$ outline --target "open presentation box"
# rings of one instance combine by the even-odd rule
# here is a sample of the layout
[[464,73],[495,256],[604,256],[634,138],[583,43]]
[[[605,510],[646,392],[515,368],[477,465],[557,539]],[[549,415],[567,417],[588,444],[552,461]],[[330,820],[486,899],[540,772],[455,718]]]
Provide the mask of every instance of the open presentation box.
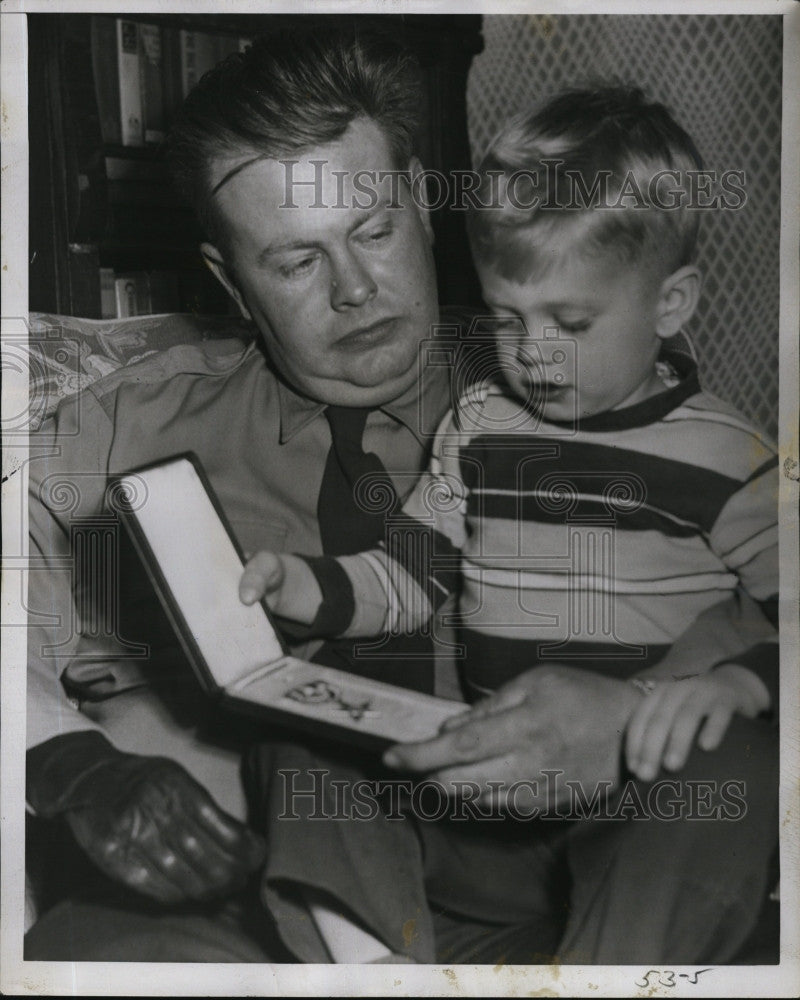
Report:
[[238,598],[238,587],[244,564],[242,552],[196,456],[186,454],[116,477],[116,504],[181,643],[203,687],[225,705],[283,726],[291,725],[376,752],[394,743],[416,741],[434,736],[445,720],[466,710],[466,705],[315,664],[289,655],[263,601],[247,607]]

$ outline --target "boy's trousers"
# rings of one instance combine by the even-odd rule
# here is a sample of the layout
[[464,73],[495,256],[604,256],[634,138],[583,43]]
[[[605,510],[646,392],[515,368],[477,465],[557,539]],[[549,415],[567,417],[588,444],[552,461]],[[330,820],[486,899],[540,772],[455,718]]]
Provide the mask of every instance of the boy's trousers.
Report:
[[327,893],[337,907],[396,952],[421,962],[535,964],[721,964],[733,960],[755,927],[769,884],[770,861],[778,842],[778,734],[773,722],[736,717],[718,751],[694,750],[680,773],[663,773],[651,784],[626,778],[592,814],[592,788],[562,805],[549,817],[531,818],[533,800],[519,794],[514,819],[461,818],[462,810],[429,787],[424,795],[394,788],[395,797],[375,796],[383,808],[375,810],[369,782],[396,781],[402,778],[323,745],[263,744],[251,750],[244,769],[255,821],[268,837],[268,859],[261,894],[287,947],[301,962],[331,961],[304,903],[303,886]]

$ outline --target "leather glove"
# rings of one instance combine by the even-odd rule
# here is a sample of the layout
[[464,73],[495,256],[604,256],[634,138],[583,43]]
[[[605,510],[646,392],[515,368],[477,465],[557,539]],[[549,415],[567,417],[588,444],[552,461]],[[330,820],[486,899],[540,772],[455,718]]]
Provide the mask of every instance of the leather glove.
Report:
[[235,892],[264,861],[266,845],[260,836],[221,810],[205,789],[178,764],[166,758],[142,756],[120,752],[95,730],[59,736],[27,751],[28,800],[37,813],[46,818],[63,815],[76,840],[92,862],[110,878],[165,904],[204,899]]

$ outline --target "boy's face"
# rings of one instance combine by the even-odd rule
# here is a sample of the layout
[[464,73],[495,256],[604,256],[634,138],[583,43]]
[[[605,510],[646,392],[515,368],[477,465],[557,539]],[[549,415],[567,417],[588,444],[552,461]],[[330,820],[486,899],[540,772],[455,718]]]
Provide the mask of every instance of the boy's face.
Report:
[[[656,332],[657,312],[665,267],[621,263],[612,252],[583,257],[571,248],[575,238],[558,232],[548,239],[546,249],[551,265],[528,282],[516,283],[491,270],[485,262],[476,262],[485,301],[496,317],[511,317],[515,320],[497,331],[498,346],[502,348],[501,358],[508,358],[510,348],[515,364],[502,364],[503,375],[513,392],[523,399],[542,399],[541,416],[554,420],[570,420],[576,415],[584,417],[633,404],[664,389],[654,370],[660,342]],[[574,341],[574,350],[559,351],[559,341]],[[559,328],[558,339],[552,339],[553,327]],[[520,318],[528,334],[521,333]]]

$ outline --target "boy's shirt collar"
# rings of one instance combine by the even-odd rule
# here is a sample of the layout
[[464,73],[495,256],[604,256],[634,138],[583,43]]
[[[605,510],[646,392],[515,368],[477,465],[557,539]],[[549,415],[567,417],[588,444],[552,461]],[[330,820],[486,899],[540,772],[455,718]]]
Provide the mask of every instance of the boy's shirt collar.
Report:
[[[690,355],[681,352],[664,350],[659,357],[659,362],[665,362],[673,368],[679,380],[675,386],[630,406],[621,409],[611,410],[585,417],[578,417],[578,424],[581,430],[602,432],[627,429],[652,424],[663,418],[690,397],[700,391],[700,386],[696,362]],[[573,425],[572,421],[548,420],[551,425],[568,427]]]

